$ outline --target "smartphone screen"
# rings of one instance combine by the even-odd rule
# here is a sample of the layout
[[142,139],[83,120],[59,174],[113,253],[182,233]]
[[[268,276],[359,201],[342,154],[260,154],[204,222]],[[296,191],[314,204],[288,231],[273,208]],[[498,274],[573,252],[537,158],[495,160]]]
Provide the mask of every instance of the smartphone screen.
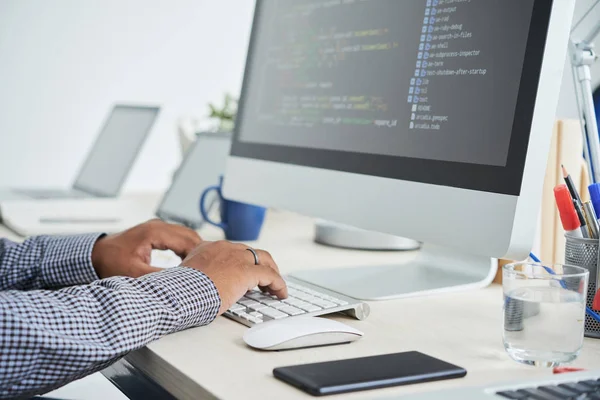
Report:
[[272,373],[277,378],[299,388],[312,395],[318,396],[343,393],[362,390],[448,379],[463,377],[466,375],[466,370],[457,366],[416,351],[381,355],[359,358],[275,368]]

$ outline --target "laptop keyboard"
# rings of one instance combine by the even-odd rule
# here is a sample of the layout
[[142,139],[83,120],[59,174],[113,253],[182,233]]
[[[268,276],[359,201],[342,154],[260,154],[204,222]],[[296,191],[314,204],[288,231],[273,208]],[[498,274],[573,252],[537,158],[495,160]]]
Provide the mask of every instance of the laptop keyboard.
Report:
[[360,306],[364,310],[369,308],[365,304],[357,300],[322,289],[305,285],[286,279],[289,297],[283,300],[258,290],[250,291],[227,311],[224,315],[247,326],[251,326],[272,320],[276,320],[303,315],[315,316],[354,309]]
[[497,395],[505,399],[522,400],[556,400],[560,399],[571,400],[600,400],[600,379],[595,380],[590,379],[586,380],[557,384],[559,385],[547,385],[534,388],[527,388],[511,391],[506,391],[496,392]]
[[85,194],[80,192],[67,190],[53,189],[15,189],[15,192],[22,194],[35,199],[57,199],[80,198],[84,198],[87,196]]

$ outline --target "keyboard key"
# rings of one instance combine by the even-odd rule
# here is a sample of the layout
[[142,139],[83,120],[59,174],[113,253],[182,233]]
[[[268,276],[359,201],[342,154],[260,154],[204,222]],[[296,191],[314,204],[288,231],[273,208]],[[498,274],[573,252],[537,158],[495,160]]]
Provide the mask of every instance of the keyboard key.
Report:
[[303,300],[297,299],[293,299],[292,304],[297,307],[308,304],[311,304]]
[[337,304],[330,302],[326,300],[313,300],[312,303],[326,309],[330,308],[337,307]]
[[266,301],[268,301],[273,300],[269,297],[261,295],[260,297],[258,296],[256,296],[253,300],[258,302],[263,303]]
[[244,299],[239,301],[238,302],[238,303],[243,305],[247,307],[249,307],[252,305],[256,305],[261,304],[253,300],[249,299]]
[[249,321],[255,323],[255,324],[259,324],[263,322],[262,318],[252,317],[250,317]]
[[255,318],[250,315],[250,314],[243,312],[244,313],[240,313],[238,316],[246,320],[250,320],[251,318]]
[[315,302],[313,300],[319,299],[307,293],[299,292],[296,294],[292,296],[295,297],[299,299],[311,302]]
[[348,303],[349,302],[330,296],[328,296],[323,299],[330,301],[339,305],[347,305]]
[[241,309],[233,311],[232,312],[234,315],[242,317],[241,316],[244,314],[246,314],[246,309],[244,308],[245,309]]
[[261,302],[262,303],[266,305],[271,306],[275,304],[282,303],[280,302],[282,301],[273,299],[269,299]]
[[[587,385],[593,388],[599,388],[600,388],[600,381],[594,380],[586,380],[584,381],[580,381],[579,383]],[[597,390],[599,389],[595,389]]]
[[281,309],[279,308],[285,307],[288,305],[282,302],[276,302],[278,303],[273,303],[268,306],[275,309]]
[[307,302],[305,302],[301,300],[296,298],[290,297],[290,298],[282,300],[283,303],[294,306],[298,306]]
[[250,312],[249,315],[250,315],[257,318],[262,318],[263,315],[260,313],[256,311],[252,312]]
[[264,315],[274,319],[280,319],[288,317],[288,314],[282,312],[268,307],[261,310],[261,313]]
[[259,292],[255,291],[250,291],[252,292],[247,292],[245,296],[244,297],[249,299],[258,300],[263,297],[263,294]]
[[322,308],[313,304],[303,302],[303,304],[297,305],[295,306],[307,312],[313,312],[317,311],[322,310]]
[[267,306],[262,304],[257,304],[259,305],[253,305],[249,307],[247,307],[251,310],[256,311],[260,311],[265,308],[267,308]]
[[581,394],[591,392],[594,390],[587,385],[583,385],[578,383],[562,383],[564,384],[560,384],[557,386],[576,392],[577,394]]
[[550,385],[548,386],[542,386],[538,388],[539,390],[550,394],[555,396],[559,398],[569,399],[569,398],[577,396],[577,393],[568,389],[556,386]]
[[527,395],[519,393],[512,391],[505,391],[501,392],[497,392],[496,394],[503,397],[514,400],[526,399],[527,397]]
[[234,312],[232,311],[240,310],[244,310],[246,307],[242,305],[235,303],[237,304],[232,305],[229,309],[229,311]]
[[532,389],[522,389],[517,391],[517,393],[522,393],[527,395],[526,399],[539,400],[557,400],[557,398],[553,395],[544,392],[534,388],[530,388]]
[[290,306],[286,306],[279,309],[279,311],[286,313],[293,316],[294,315],[304,314],[306,312],[298,308]]

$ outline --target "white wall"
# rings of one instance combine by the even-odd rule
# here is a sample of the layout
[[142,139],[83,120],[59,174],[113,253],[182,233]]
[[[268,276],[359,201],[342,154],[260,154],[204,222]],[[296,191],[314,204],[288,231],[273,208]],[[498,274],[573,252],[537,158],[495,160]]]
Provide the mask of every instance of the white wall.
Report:
[[[73,178],[112,103],[120,101],[163,104],[164,109],[126,184],[126,191],[167,187],[172,172],[180,160],[175,131],[176,118],[185,114],[204,115],[207,102],[220,100],[225,91],[239,93],[254,2],[247,0],[0,0],[0,186],[23,185],[68,185]],[[558,112],[559,117],[576,117],[570,74],[567,69]],[[576,33],[586,31],[600,16],[599,6]],[[595,0],[578,0],[576,19],[580,17]],[[596,83],[600,83],[600,62],[593,69]]]
[[[575,95],[569,60],[567,60],[563,81],[560,100],[557,112],[558,118],[578,118]],[[592,28],[600,19],[600,3],[592,11],[574,31],[573,38],[582,38],[590,32]],[[592,6],[597,0],[577,0],[574,21],[574,26]],[[593,65],[591,69],[594,87],[600,86],[600,60]],[[600,37],[595,40],[598,52],[600,50]]]
[[102,122],[113,103],[123,101],[162,104],[163,111],[126,184],[126,191],[166,187],[180,159],[175,127],[176,119],[185,114],[205,115],[207,102],[220,100],[225,90],[238,95],[240,87],[254,2],[244,0],[0,0],[0,186],[45,184],[68,185],[92,143]]

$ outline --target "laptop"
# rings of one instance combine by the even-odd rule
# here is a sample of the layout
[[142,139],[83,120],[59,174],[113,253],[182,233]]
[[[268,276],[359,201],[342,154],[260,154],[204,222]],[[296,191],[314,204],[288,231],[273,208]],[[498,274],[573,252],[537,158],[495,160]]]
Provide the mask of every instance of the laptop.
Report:
[[[207,187],[219,184],[219,176],[224,174],[227,159],[231,144],[231,135],[227,133],[198,133],[196,139],[188,151],[179,167],[169,188],[165,193],[156,211],[156,216],[166,221],[180,224],[196,230],[200,228],[204,222],[199,210],[199,201],[202,193]],[[216,198],[213,198],[211,204],[216,202]]]
[[160,107],[125,105],[115,105],[105,122],[87,158],[83,164],[71,188],[64,190],[56,189],[12,188],[7,191],[0,191],[0,200],[25,199],[59,199],[101,197],[116,197],[119,193],[126,178],[159,113]]
[[449,400],[504,400],[508,399],[523,400],[537,399],[546,400],[556,400],[563,399],[567,400],[586,399],[592,400],[600,397],[600,370],[593,370],[555,374],[549,376],[552,370],[548,369],[547,375],[530,378],[508,383],[493,384],[485,386],[462,387],[454,389],[447,388],[426,392],[398,396],[380,397],[380,400],[436,400],[440,399]]
[[[177,171],[169,188],[165,193],[155,213],[157,217],[165,221],[180,224],[195,230],[199,229],[205,223],[199,211],[199,202],[201,195],[205,188],[218,184],[220,175],[224,174],[227,159],[231,144],[231,135],[227,133],[198,133],[196,139],[186,154]],[[156,267],[165,268],[181,264],[181,259],[170,250],[153,250],[151,254],[151,265]],[[218,204],[216,195],[209,200],[209,210]]]

